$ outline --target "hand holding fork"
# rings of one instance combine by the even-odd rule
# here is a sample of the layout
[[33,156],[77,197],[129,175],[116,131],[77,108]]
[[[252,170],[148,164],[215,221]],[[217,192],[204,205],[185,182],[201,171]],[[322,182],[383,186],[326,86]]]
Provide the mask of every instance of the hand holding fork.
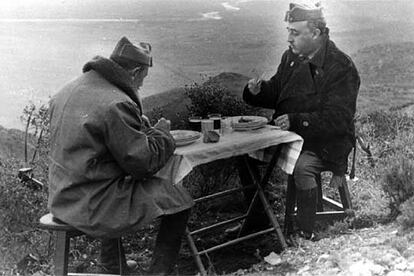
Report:
[[253,69],[252,72],[257,76],[254,78],[249,80],[247,86],[248,84],[248,88],[251,94],[256,95],[260,92],[261,84],[264,73],[262,73],[259,77],[259,75],[256,69]]

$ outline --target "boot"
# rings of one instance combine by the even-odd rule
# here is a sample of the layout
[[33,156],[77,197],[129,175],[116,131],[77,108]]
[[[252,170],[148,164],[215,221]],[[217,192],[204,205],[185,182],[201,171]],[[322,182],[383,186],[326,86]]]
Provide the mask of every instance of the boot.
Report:
[[302,231],[304,237],[310,239],[312,236],[314,230],[314,226],[316,218],[317,202],[317,187],[312,189],[304,190],[297,189],[296,194],[297,192],[297,225],[300,231]]
[[176,265],[181,245],[182,238],[185,232],[190,211],[186,210],[172,215],[166,215],[162,217],[159,231],[157,235],[152,261],[148,274],[151,275],[170,275],[174,270],[175,265]]
[[101,266],[101,273],[106,274],[119,274],[123,275],[126,274],[126,268],[127,268],[124,250],[122,244],[121,239],[111,239],[102,239],[101,242],[100,260]]

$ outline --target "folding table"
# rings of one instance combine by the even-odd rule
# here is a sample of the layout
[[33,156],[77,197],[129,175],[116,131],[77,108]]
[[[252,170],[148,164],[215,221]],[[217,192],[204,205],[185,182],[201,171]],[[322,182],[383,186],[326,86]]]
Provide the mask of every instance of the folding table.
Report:
[[[279,224],[263,191],[263,187],[268,183],[270,176],[276,165],[280,166],[286,173],[291,174],[301,150],[303,143],[303,139],[298,135],[292,132],[284,131],[269,125],[259,129],[246,131],[232,131],[224,134],[220,137],[220,141],[216,143],[203,143],[201,139],[194,143],[189,145],[177,148],[173,156],[163,168],[155,176],[169,179],[175,185],[181,185],[183,179],[196,166],[218,160],[238,156],[244,156],[245,161],[248,156],[268,162],[266,170],[262,177],[254,173],[248,162],[247,164],[248,168],[254,182],[250,187],[254,187],[256,191],[246,214],[221,222],[191,231],[187,229],[187,240],[191,251],[201,275],[207,275],[206,270],[203,264],[200,256],[224,247],[232,245],[271,232],[275,232],[283,248],[287,246]],[[194,241],[193,236],[238,221],[244,221],[248,217],[252,207],[257,201],[261,202],[268,217],[272,227],[234,239],[201,251],[197,247]],[[195,199],[196,204],[204,201],[213,199],[235,193],[248,188],[248,187],[230,189]]]

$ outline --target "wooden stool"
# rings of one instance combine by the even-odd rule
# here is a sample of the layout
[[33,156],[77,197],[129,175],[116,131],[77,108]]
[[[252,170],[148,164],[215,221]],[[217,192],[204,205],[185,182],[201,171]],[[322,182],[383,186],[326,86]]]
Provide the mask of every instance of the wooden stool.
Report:
[[[319,174],[317,178],[318,190],[317,208],[316,219],[319,220],[340,220],[348,216],[353,215],[352,206],[350,195],[345,175],[342,176],[342,186],[338,187],[341,203],[327,197],[323,196],[322,189],[321,177]],[[285,213],[284,232],[285,236],[293,232],[293,220],[296,215],[295,211],[296,203],[296,188],[294,180],[292,175],[289,175],[288,178],[286,198],[286,208]],[[324,211],[324,204],[330,208],[334,211]]]
[[[73,227],[58,220],[50,213],[48,213],[40,218],[39,227],[46,230],[53,231],[57,233],[55,243],[54,266],[54,273],[56,276],[77,275],[92,275],[90,274],[68,273],[68,260],[70,243],[70,239],[77,236],[86,235],[86,234],[74,228]],[[124,274],[123,273],[123,269],[121,264],[120,269],[120,275]],[[118,242],[122,242],[120,237]],[[98,273],[93,275],[99,275]],[[105,274],[107,276],[110,274]]]

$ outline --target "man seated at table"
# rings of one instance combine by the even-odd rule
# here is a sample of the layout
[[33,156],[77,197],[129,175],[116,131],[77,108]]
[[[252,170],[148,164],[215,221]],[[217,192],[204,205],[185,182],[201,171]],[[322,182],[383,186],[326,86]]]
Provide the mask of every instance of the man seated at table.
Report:
[[118,273],[120,265],[127,267],[122,247],[116,239],[124,234],[135,231],[158,217],[162,217],[149,274],[165,275],[170,274],[175,265],[191,207],[194,201],[184,188],[153,176],[171,157],[175,149],[175,142],[169,132],[169,121],[162,119],[152,127],[142,112],[142,106],[138,91],[152,64],[151,47],[148,43],[133,44],[124,36],[117,44],[109,59],[97,56],[84,65],[82,75],[64,86],[52,99],[50,105],[50,136],[49,198],[48,206],[55,217],[89,235],[102,238],[101,256],[102,272],[109,273]]
[[[360,78],[351,58],[338,49],[330,39],[321,7],[311,7],[294,4],[290,4],[290,8],[286,15],[289,49],[284,52],[279,66],[276,73],[270,80],[250,79],[243,92],[243,99],[250,105],[274,109],[273,123],[283,130],[290,130],[295,132],[304,138],[304,144],[293,174],[297,192],[297,218],[298,234],[312,240],[316,215],[317,193],[317,186],[316,177],[325,169],[332,171],[333,175],[331,182],[332,186],[341,185],[342,178],[347,169],[347,158],[354,144],[354,117],[356,106],[356,101],[360,83]],[[241,163],[240,173],[242,178],[242,183],[247,184],[249,179],[245,169]],[[267,219],[256,216],[255,223],[262,224]]]

